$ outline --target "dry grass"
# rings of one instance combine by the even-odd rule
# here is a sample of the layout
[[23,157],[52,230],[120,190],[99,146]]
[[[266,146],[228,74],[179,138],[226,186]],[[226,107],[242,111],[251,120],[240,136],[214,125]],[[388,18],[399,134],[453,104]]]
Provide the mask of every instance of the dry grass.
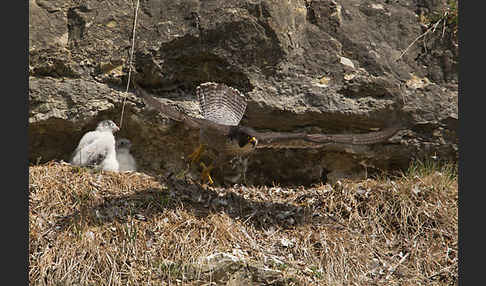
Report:
[[204,189],[190,182],[164,179],[137,173],[100,173],[59,163],[51,162],[44,165],[30,167],[29,250],[29,278],[32,285],[287,285],[457,285],[458,218],[457,201],[458,191],[456,173],[450,168],[439,168],[435,166],[421,166],[414,168],[402,178],[339,183],[335,186],[323,185],[312,188],[246,187]]

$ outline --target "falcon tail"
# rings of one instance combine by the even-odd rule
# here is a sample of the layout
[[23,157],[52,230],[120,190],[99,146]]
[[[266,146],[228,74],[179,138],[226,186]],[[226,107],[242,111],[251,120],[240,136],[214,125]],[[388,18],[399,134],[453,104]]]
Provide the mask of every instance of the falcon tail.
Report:
[[244,95],[236,89],[221,83],[207,82],[199,85],[196,89],[196,93],[199,103],[202,115],[206,119],[213,122],[224,125],[237,126],[245,113],[247,103]]

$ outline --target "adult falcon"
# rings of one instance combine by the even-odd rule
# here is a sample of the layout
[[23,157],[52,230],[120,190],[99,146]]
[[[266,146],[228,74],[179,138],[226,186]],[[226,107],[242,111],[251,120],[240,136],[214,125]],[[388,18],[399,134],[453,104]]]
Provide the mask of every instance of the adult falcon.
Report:
[[134,82],[137,94],[143,98],[146,104],[173,120],[180,121],[191,127],[200,129],[199,146],[189,157],[193,163],[198,161],[202,153],[206,150],[210,150],[213,155],[212,162],[207,168],[202,162],[203,170],[201,176],[203,182],[213,183],[210,173],[211,170],[220,166],[235,157],[248,154],[257,148],[318,148],[327,143],[360,144],[372,144],[384,141],[395,134],[401,128],[397,127],[386,128],[381,131],[362,134],[315,134],[280,132],[259,132],[249,127],[239,125],[246,109],[246,97],[236,89],[221,83],[207,82],[199,85],[196,89],[196,94],[203,119],[190,116],[178,108],[158,100],[151,96]]

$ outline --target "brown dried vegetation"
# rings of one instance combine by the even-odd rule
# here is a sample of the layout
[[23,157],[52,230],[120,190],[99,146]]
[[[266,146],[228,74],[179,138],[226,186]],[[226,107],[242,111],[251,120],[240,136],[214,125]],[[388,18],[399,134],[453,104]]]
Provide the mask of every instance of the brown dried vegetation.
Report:
[[369,179],[361,182],[338,182],[335,186],[323,185],[310,188],[252,187],[236,186],[232,188],[204,188],[194,183],[136,173],[101,173],[60,163],[50,162],[43,165],[30,167],[29,188],[30,192],[29,221],[29,277],[31,285],[395,285],[457,285],[458,218],[457,201],[458,192],[456,172],[449,166],[411,168],[410,172],[400,178]]

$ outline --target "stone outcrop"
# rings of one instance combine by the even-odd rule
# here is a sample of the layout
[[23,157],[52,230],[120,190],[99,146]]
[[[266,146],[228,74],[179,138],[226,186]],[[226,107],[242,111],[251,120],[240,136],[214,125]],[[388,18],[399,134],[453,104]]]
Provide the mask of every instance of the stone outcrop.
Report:
[[[448,26],[431,33],[413,45],[408,46],[427,29],[421,20],[424,13],[440,12],[446,1],[385,1],[379,5],[374,1],[343,0],[339,1],[292,0],[288,1],[254,0],[212,0],[208,1],[186,0],[141,1],[138,13],[131,77],[154,95],[172,100],[192,113],[198,113],[194,92],[196,85],[208,81],[223,82],[244,92],[249,100],[243,123],[260,130],[321,132],[328,133],[362,133],[387,126],[393,122],[401,122],[405,128],[385,143],[366,146],[331,145],[311,150],[261,150],[250,156],[247,177],[250,184],[312,184],[327,179],[334,180],[344,177],[360,177],[377,169],[394,170],[406,167],[411,159],[437,158],[447,160],[457,160],[458,86],[458,50]],[[132,152],[139,162],[140,170],[165,174],[178,172],[185,167],[182,159],[197,146],[198,133],[145,108],[142,100],[126,89],[136,1],[93,1],[29,0],[29,23],[29,158],[31,163],[68,159],[82,135],[95,127],[98,121],[109,118],[119,124],[123,108],[123,122],[119,136],[129,138],[133,142]]]

